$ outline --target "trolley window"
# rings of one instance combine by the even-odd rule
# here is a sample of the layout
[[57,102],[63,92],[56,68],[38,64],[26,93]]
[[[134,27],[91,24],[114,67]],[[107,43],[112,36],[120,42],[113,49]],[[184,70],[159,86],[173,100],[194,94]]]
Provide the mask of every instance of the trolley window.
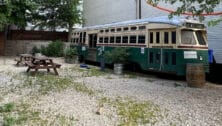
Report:
[[156,43],[159,44],[160,42],[160,32],[156,32]]
[[75,43],[76,41],[76,39],[74,37],[72,42]]
[[112,37],[114,36],[110,37],[110,43],[114,43],[114,37]]
[[203,33],[200,31],[196,31],[196,35],[199,43],[201,45],[206,45],[206,42],[203,36]]
[[172,31],[171,36],[172,40],[172,44],[176,44],[176,32],[174,31]]
[[146,26],[139,26],[139,30],[143,30],[146,29]]
[[81,31],[80,36],[80,43],[82,43],[82,41],[83,33]]
[[123,36],[122,39],[122,43],[128,43],[128,36]]
[[100,37],[99,39],[99,43],[103,43],[103,37]]
[[168,65],[169,61],[169,57],[168,52],[164,52],[164,64]]
[[115,29],[112,29],[109,31],[114,32],[115,32]]
[[109,29],[106,29],[105,32],[109,32]]
[[153,32],[150,32],[149,37],[149,42],[152,43],[153,43]]
[[116,32],[117,30],[118,32],[123,30],[121,29],[123,28],[117,28]]
[[168,44],[169,42],[169,33],[168,32],[164,32],[164,44]]
[[127,31],[130,29],[127,27],[126,27],[122,30]]
[[85,43],[86,39],[86,32],[84,32],[83,35],[83,43]]
[[133,26],[135,27],[131,27],[131,29],[132,31],[137,30],[137,27]]
[[104,43],[108,43],[109,38],[107,37],[104,38]]
[[154,58],[153,52],[150,52],[149,55],[149,63],[152,64],[153,64],[153,58],[154,60],[153,56]]
[[172,52],[172,65],[176,65],[176,53],[174,52]]
[[156,55],[156,63],[160,63],[160,52],[157,52]]
[[137,37],[138,36],[132,35],[134,36],[130,36],[130,43],[136,43]]
[[117,36],[116,39],[116,43],[121,43],[121,36]]
[[143,44],[145,43],[145,35],[139,35],[138,38],[138,43]]
[[184,44],[188,44],[195,45],[196,43],[195,38],[193,32],[194,31],[188,30],[182,30],[181,33],[181,43]]

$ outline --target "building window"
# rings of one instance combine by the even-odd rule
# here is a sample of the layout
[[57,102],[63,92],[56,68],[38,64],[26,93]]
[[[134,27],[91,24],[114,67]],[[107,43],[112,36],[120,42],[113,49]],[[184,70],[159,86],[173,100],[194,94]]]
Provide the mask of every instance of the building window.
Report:
[[117,36],[116,39],[116,43],[121,43],[121,36]]
[[143,30],[146,29],[146,26],[139,26],[139,30]]
[[171,36],[172,40],[172,44],[176,44],[176,32],[174,31],[173,30]]
[[136,43],[137,37],[138,36],[132,35],[134,36],[130,36],[130,43]]
[[149,42],[152,43],[153,43],[153,39],[154,41],[153,36],[153,32],[150,32],[149,37]]
[[122,39],[122,43],[128,43],[128,36],[123,36]]
[[106,29],[105,32],[109,32],[109,29]]
[[164,44],[168,44],[169,42],[169,33],[168,32],[164,32]]
[[138,38],[138,43],[141,44],[145,44],[145,35],[139,35]]
[[112,37],[114,36],[110,37],[110,43],[114,43],[114,37]]
[[104,31],[105,30],[100,30],[100,33],[103,33]]

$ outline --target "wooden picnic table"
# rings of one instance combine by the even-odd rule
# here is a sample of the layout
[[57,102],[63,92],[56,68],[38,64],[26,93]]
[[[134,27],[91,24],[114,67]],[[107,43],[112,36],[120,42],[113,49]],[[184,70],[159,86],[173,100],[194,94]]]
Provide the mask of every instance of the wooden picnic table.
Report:
[[18,66],[20,64],[25,64],[26,61],[31,61],[33,57],[31,54],[19,54],[19,59],[15,59],[15,61],[17,61],[16,65]]
[[57,68],[60,68],[61,66],[60,64],[56,63],[53,62],[53,59],[50,58],[45,56],[40,56],[36,57],[32,57],[32,60],[30,61],[26,61],[26,66],[27,64],[28,68],[26,72],[28,72],[32,69],[35,69],[35,73],[36,72],[40,69],[47,69],[47,72],[50,72],[50,69],[53,69],[55,73],[55,75],[58,75]]

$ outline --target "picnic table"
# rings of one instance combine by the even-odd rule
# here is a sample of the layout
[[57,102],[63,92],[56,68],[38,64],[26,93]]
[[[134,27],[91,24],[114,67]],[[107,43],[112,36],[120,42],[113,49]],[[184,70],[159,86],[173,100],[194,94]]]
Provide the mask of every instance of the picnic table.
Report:
[[36,73],[39,69],[47,69],[47,72],[50,72],[50,69],[53,69],[55,73],[55,75],[58,75],[57,68],[60,68],[61,66],[61,64],[55,63],[54,64],[53,59],[50,58],[45,56],[39,56],[35,57],[33,56],[31,61],[26,61],[26,66],[27,64],[28,68],[26,72],[28,72],[32,69],[34,69]]
[[19,66],[17,65],[23,64],[24,65],[26,61],[31,61],[33,57],[31,54],[19,54],[19,58],[17,59],[16,57],[15,61],[17,61],[16,65]]

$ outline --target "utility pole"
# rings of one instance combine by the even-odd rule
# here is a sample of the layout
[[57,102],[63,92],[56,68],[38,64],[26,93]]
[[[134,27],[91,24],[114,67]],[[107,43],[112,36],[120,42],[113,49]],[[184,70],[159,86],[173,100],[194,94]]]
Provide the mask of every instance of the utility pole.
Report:
[[142,17],[142,15],[141,12],[142,14],[141,9],[141,0],[135,0],[136,2],[136,19],[141,19]]

